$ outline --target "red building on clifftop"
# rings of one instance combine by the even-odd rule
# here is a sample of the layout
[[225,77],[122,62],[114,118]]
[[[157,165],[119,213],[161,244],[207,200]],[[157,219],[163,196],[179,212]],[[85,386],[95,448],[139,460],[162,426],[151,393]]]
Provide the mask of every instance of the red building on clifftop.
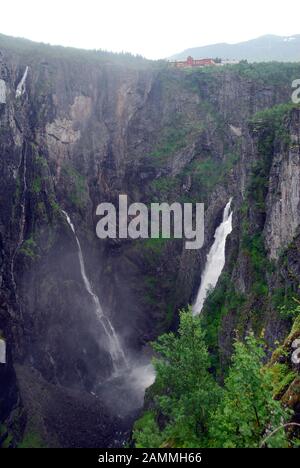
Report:
[[214,60],[210,58],[200,59],[192,59],[194,58],[190,56],[188,57],[187,57],[186,61],[177,61],[169,62],[172,66],[180,68],[198,67],[215,66],[216,64]]

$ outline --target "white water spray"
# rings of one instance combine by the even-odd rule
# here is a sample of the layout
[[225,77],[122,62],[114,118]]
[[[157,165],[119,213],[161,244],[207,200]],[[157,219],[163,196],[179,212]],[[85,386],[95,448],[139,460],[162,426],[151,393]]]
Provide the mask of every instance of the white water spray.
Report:
[[29,69],[28,66],[26,66],[25,71],[20,82],[19,83],[16,90],[16,98],[17,98],[23,95],[26,89],[25,85],[28,72]]
[[6,84],[4,80],[0,79],[0,104],[6,104]]
[[208,292],[215,287],[225,264],[225,251],[226,239],[232,230],[232,215],[231,206],[232,198],[231,198],[224,209],[222,222],[215,231],[214,242],[207,256],[207,259],[205,267],[201,277],[201,283],[193,309],[193,314],[198,315],[201,311]]
[[78,249],[78,256],[80,265],[81,275],[86,289],[88,293],[91,297],[93,301],[95,307],[95,311],[97,316],[103,327],[105,333],[107,337],[109,345],[109,350],[115,370],[115,371],[119,371],[123,368],[128,366],[127,360],[124,352],[122,348],[118,337],[112,324],[109,319],[105,316],[99,300],[98,296],[93,292],[91,284],[87,276],[81,247],[79,240],[76,234],[74,226],[68,214],[63,210],[62,211],[75,237]]
[[6,364],[6,344],[5,340],[0,338],[0,364]]

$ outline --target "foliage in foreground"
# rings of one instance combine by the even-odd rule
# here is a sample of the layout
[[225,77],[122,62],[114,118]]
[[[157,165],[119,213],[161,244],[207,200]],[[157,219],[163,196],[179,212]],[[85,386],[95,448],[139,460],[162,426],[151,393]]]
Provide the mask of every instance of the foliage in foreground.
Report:
[[[281,403],[273,399],[271,376],[263,364],[265,356],[262,342],[249,333],[244,342],[240,341],[235,342],[231,366],[223,388],[217,384],[210,371],[210,361],[199,317],[193,317],[191,311],[182,311],[180,317],[180,327],[177,335],[171,333],[162,335],[153,346],[158,356],[153,361],[156,372],[156,381],[149,393],[151,401],[149,409],[135,425],[133,436],[137,447],[149,448],[160,447],[259,447],[265,436],[290,418],[290,411],[282,407]],[[284,447],[288,446],[285,431],[281,430],[268,439],[267,445],[271,447]]]
[[[289,420],[289,412],[281,406],[280,402],[273,399],[273,387],[270,374],[261,366],[265,357],[262,343],[249,333],[244,342],[239,341],[235,342],[231,368],[225,383],[223,398],[212,417],[210,432],[213,445],[217,447],[245,447],[252,448],[259,447],[267,431],[270,432]],[[277,432],[275,437],[269,438],[269,447],[287,447],[285,432],[282,430]]]
[[172,333],[162,335],[153,346],[159,357],[153,360],[156,373],[155,387],[158,393],[155,399],[156,405],[162,415],[163,423],[163,428],[158,428],[153,414],[148,415],[142,428],[140,423],[136,428],[135,435],[138,447],[152,447],[167,443],[173,446],[194,447],[200,444],[205,445],[209,421],[209,416],[219,395],[219,389],[209,371],[210,361],[204,341],[204,336],[198,318],[193,318],[191,313],[182,313],[179,327],[178,336]]

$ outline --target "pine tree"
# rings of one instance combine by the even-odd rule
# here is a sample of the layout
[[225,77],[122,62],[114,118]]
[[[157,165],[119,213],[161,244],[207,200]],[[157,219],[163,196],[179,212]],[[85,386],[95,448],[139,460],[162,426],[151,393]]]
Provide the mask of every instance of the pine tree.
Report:
[[[208,352],[204,340],[204,334],[200,326],[200,321],[198,317],[193,317],[190,311],[180,313],[180,323],[178,335],[171,333],[162,335],[153,346],[158,356],[154,361],[156,376],[155,389],[157,390],[156,403],[157,411],[161,416],[163,423],[160,429],[161,439],[161,445],[167,445],[175,447],[204,447],[207,443],[207,439],[209,419],[212,408],[216,406],[219,396],[219,389],[209,371],[210,363]],[[135,429],[134,436],[138,446],[147,446],[154,447],[153,443],[157,443],[157,437],[158,431],[153,418],[149,418],[143,429]],[[153,441],[150,436],[152,430]]]
[[[262,366],[265,355],[261,342],[255,338],[253,334],[249,334],[244,342],[236,341],[234,347],[234,354],[232,360],[232,365],[225,383],[224,395],[220,404],[212,418],[210,431],[211,439],[211,445],[217,447],[233,447],[246,448],[258,447],[266,432],[270,432],[288,420],[289,412],[282,407],[280,403],[272,398],[272,386],[270,377],[267,370]],[[270,447],[283,447],[287,445],[284,430],[281,430],[267,442]]]

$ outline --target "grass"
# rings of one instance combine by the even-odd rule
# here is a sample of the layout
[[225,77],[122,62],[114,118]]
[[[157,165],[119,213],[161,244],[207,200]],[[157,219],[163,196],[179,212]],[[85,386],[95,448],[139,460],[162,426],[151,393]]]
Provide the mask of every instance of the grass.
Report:
[[80,208],[84,206],[87,198],[87,184],[85,176],[79,173],[75,168],[68,164],[65,164],[62,168],[62,172],[64,176],[68,182],[68,187],[67,187],[69,199],[75,206]]
[[281,363],[276,362],[276,363],[272,365],[269,369],[272,381],[274,397],[280,397],[283,393],[293,381],[297,377],[297,373],[291,370],[287,364]]
[[169,195],[177,189],[178,189],[179,180],[175,177],[171,177],[168,176],[164,177],[160,177],[157,179],[153,180],[150,186],[153,191],[155,192],[155,196],[161,196],[161,197]]
[[37,249],[38,247],[36,243],[32,237],[26,240],[25,240],[20,250],[20,254],[21,253],[27,257],[31,258],[33,260],[37,258],[38,258]]
[[10,445],[13,440],[13,436],[9,431],[6,425],[5,424],[1,424],[0,427],[0,436],[2,436],[6,433],[7,434],[6,437],[2,443],[1,448],[9,448]]
[[218,160],[209,155],[195,159],[187,169],[186,168],[185,174],[191,176],[192,180],[192,189],[197,195],[201,194],[202,201],[206,201],[207,197],[218,183],[224,181],[229,172],[234,166],[238,159],[238,155],[233,153],[224,154],[223,160]]
[[29,432],[30,433],[26,433],[22,441],[18,444],[18,448],[45,448],[45,447],[41,438],[37,433]]
[[36,194],[40,193],[41,191],[42,185],[42,181],[40,176],[36,176],[32,183],[32,191]]

